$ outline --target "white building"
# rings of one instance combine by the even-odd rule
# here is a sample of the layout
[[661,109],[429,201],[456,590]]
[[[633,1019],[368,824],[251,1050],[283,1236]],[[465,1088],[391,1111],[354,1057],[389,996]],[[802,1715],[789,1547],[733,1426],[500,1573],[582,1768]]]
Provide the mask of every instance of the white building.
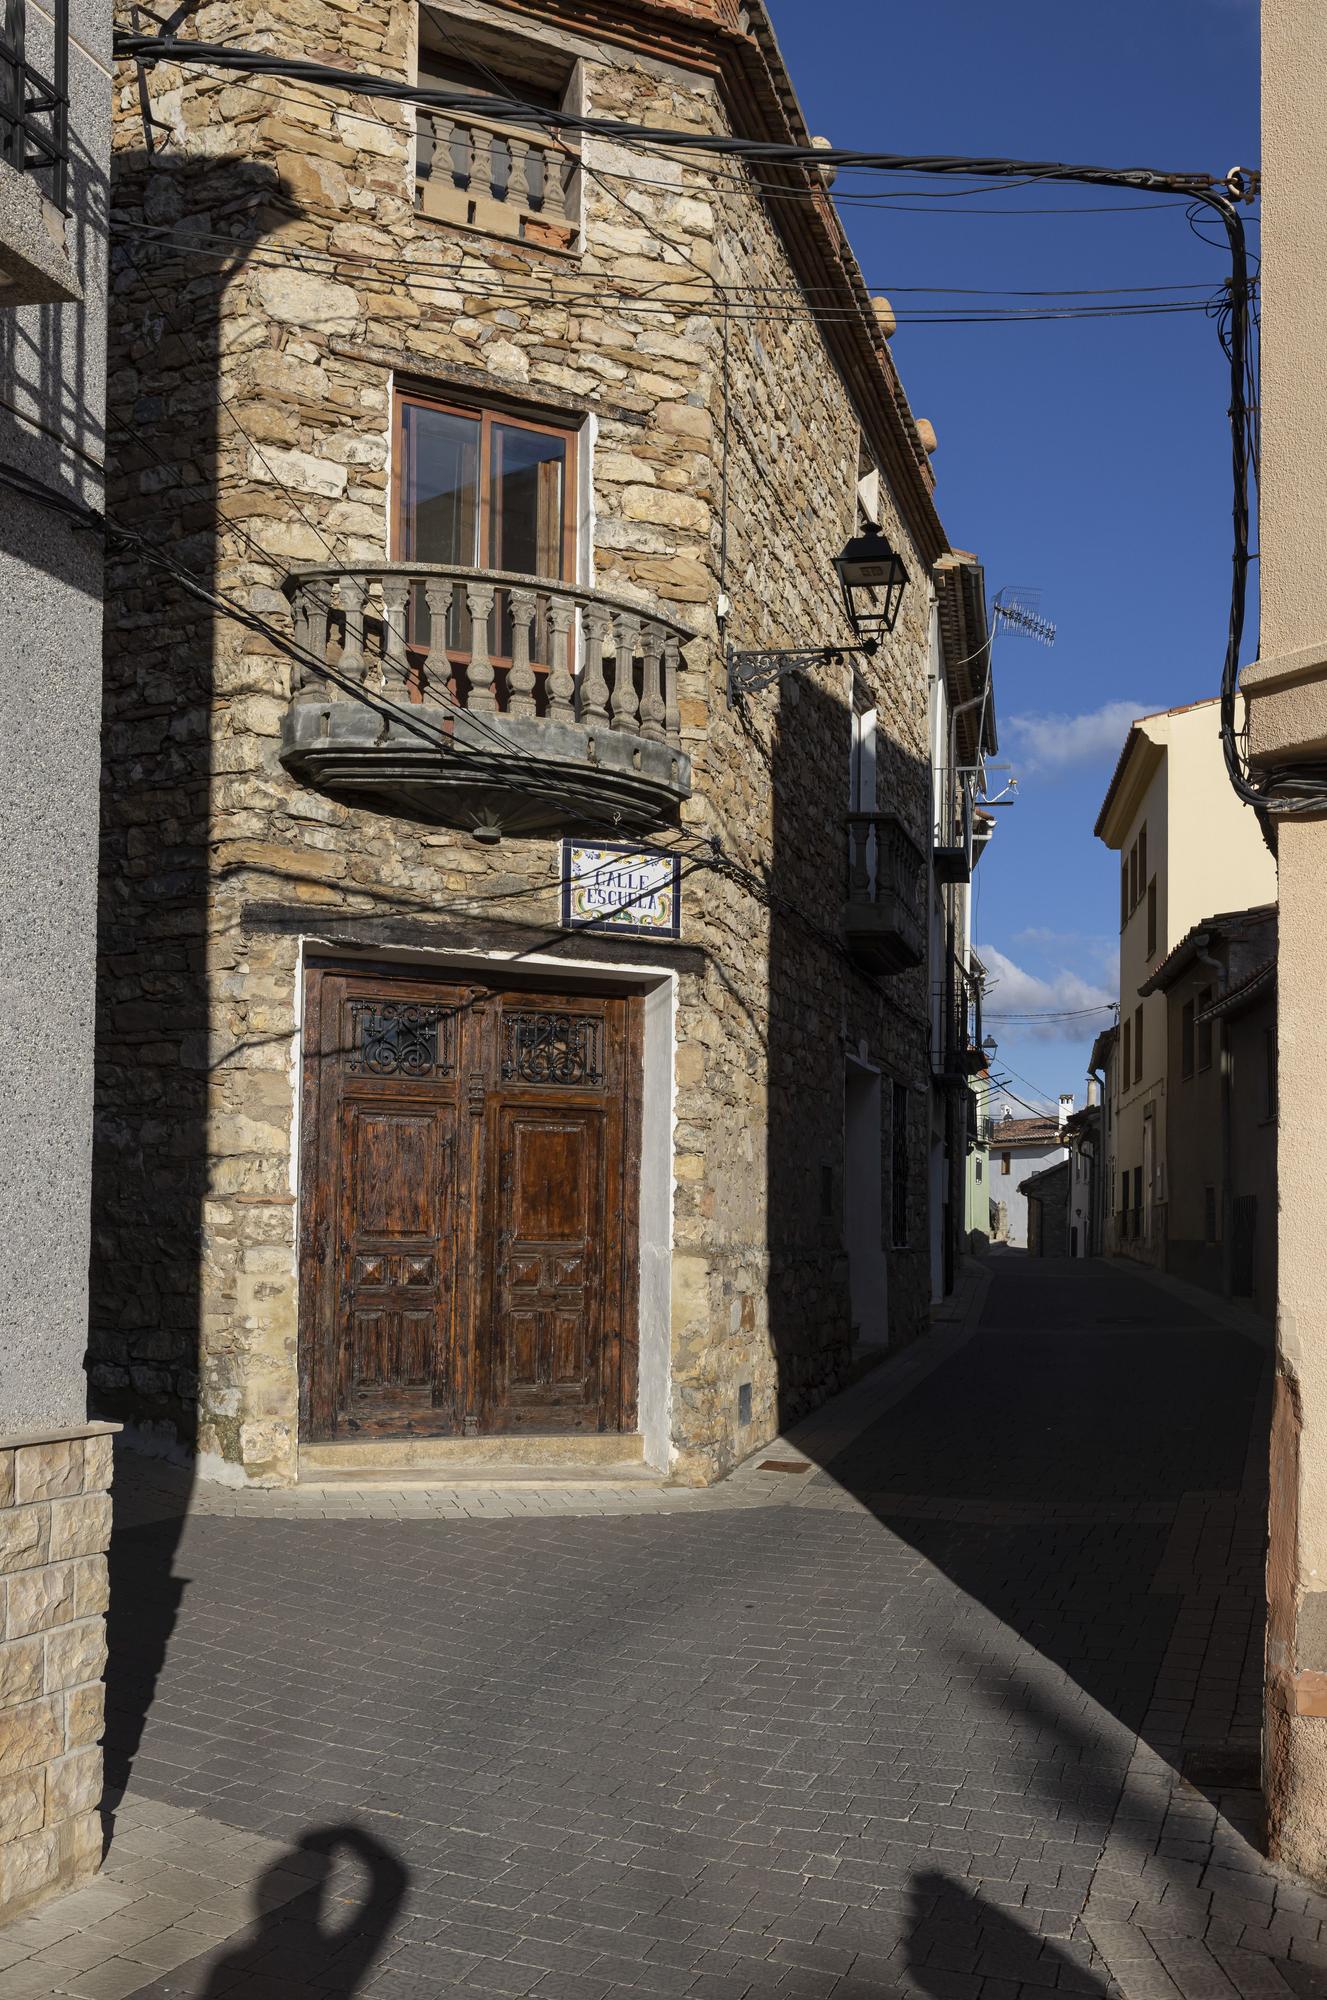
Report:
[[1006,1105],[1003,1116],[991,1122],[989,1145],[990,1198],[1001,1214],[996,1239],[1014,1248],[1028,1249],[1028,1204],[1020,1185],[1030,1176],[1069,1157],[1063,1134],[1063,1124],[1073,1110],[1072,1097],[1061,1097],[1059,1114],[1015,1118]]

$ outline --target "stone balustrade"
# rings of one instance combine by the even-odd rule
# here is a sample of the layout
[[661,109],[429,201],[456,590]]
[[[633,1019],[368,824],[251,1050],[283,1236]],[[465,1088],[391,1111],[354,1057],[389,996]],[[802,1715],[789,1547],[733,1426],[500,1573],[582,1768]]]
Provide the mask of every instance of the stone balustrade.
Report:
[[[550,765],[577,774],[584,822],[587,778],[624,816],[624,823],[656,823],[690,793],[690,763],[681,749],[678,682],[689,632],[675,622],[594,589],[508,572],[411,562],[354,566],[305,566],[287,579],[297,659],[283,759],[296,774],[329,789],[371,789],[406,802],[401,786],[428,780],[435,808],[459,784],[461,755],[497,770],[508,793],[536,773],[546,792]],[[461,816],[473,818],[477,795],[472,784]]]
[[450,112],[420,110],[416,145],[417,207],[423,215],[554,248],[573,248],[578,232],[579,163],[565,141],[531,129]]

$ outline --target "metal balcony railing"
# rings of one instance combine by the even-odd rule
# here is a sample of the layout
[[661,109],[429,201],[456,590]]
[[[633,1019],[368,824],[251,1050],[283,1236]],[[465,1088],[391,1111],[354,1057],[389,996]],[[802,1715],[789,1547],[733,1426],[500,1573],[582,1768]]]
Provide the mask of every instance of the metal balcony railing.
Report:
[[0,35],[0,157],[15,170],[32,175],[53,205],[64,214],[68,204],[68,0],[54,0],[50,10],[52,41],[49,77],[28,61],[26,0],[5,0]]
[[573,248],[578,232],[579,166],[565,144],[533,129],[439,111],[420,111],[417,140],[417,207],[424,215],[481,229],[487,233],[564,249]]
[[848,946],[865,970],[888,975],[920,965],[925,953],[924,886],[927,860],[896,812],[854,812],[847,815],[849,838],[846,928]]

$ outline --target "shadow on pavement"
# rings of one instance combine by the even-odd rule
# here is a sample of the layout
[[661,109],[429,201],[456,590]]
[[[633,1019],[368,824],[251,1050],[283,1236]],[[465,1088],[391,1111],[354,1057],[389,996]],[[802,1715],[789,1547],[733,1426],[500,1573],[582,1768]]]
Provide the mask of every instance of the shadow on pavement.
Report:
[[[352,1823],[317,1829],[303,1836],[258,1879],[254,1893],[258,1914],[242,1941],[218,1957],[212,1952],[165,1974],[133,1996],[133,2000],[254,2000],[344,2000],[360,1992],[394,1926],[410,1883],[410,1872],[391,1849]],[[291,1872],[310,1877],[309,1888],[284,1901]],[[345,1864],[368,1883],[346,1881]]]

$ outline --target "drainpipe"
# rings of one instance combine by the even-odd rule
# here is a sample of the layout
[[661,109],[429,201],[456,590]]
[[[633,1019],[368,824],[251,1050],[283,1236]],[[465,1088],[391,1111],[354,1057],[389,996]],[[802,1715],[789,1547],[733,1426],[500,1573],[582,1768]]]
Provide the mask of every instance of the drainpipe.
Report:
[[1090,1083],[1096,1085],[1101,1114],[1098,1124],[1097,1152],[1094,1156],[1094,1171],[1091,1199],[1091,1221],[1093,1254],[1100,1256],[1104,1254],[1105,1188],[1103,1169],[1106,1155],[1106,1078],[1104,1072],[1089,1068],[1087,1073]]
[[[1222,1295],[1227,1298],[1233,1297],[1233,1227],[1231,1081],[1229,1057],[1223,1023],[1215,1023],[1215,1028],[1219,1037],[1221,1142],[1221,1161]],[[1215,995],[1220,998],[1226,987],[1226,968],[1207,948],[1197,951],[1197,963],[1213,970]],[[1210,935],[1203,943],[1210,945]]]

